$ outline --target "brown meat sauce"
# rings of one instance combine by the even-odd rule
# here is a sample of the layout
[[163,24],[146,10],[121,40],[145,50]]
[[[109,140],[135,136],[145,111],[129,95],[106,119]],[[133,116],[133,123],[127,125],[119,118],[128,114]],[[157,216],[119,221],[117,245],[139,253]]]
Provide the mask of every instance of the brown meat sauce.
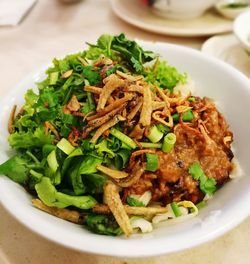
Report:
[[[206,176],[213,178],[217,181],[217,188],[229,180],[229,175],[232,169],[232,165],[231,160],[233,156],[230,146],[233,138],[232,133],[229,129],[224,117],[220,114],[211,100],[207,98],[202,99],[197,97],[195,101],[191,105],[196,117],[189,123],[181,122],[175,126],[173,131],[176,136],[176,143],[173,150],[169,153],[165,153],[160,150],[156,151],[159,161],[159,166],[157,172],[145,172],[138,182],[124,191],[125,196],[132,194],[141,194],[148,190],[152,191],[152,200],[167,203],[174,201],[187,200],[197,203],[203,199],[205,195],[199,188],[199,183],[188,174],[188,168],[194,161],[199,161]],[[225,138],[231,139],[226,141]],[[202,133],[201,124],[203,129]]]

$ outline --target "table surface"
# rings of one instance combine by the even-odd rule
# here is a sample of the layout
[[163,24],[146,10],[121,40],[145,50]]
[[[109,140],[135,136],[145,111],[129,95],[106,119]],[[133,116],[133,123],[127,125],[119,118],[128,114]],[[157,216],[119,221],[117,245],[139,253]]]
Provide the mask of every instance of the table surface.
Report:
[[[127,24],[114,15],[107,0],[86,0],[73,5],[61,5],[58,0],[39,0],[31,12],[17,27],[0,27],[0,69],[1,73],[0,84],[0,96],[2,96],[21,80],[25,75],[51,60],[54,57],[59,57],[68,53],[81,50],[85,41],[94,42],[100,34],[105,33],[117,34],[124,31],[128,37],[154,41],[160,41],[184,45],[194,48],[199,49],[206,38],[174,38],[143,31]],[[95,263],[126,264],[148,263],[152,264],[169,263],[208,263],[249,263],[250,253],[250,218],[246,219],[243,223],[228,233],[217,239],[192,249],[186,250],[178,253],[143,259],[131,259],[104,257],[82,253],[68,249],[47,240],[33,233],[11,216],[0,203],[0,264],[10,263],[17,264],[30,263],[34,264],[45,263],[83,263],[90,264]]]

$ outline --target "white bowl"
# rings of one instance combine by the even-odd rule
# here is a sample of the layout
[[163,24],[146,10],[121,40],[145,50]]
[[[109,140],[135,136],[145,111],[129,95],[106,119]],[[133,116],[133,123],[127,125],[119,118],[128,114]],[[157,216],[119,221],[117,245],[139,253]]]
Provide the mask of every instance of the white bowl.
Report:
[[[233,20],[243,12],[250,10],[250,1],[248,0],[219,0],[215,5],[215,7],[218,12],[225,17]],[[226,6],[229,4],[244,4],[248,5],[244,7],[232,7]]]
[[[130,238],[101,236],[89,232],[82,226],[76,225],[57,218],[34,208],[31,203],[31,197],[22,187],[5,177],[0,177],[0,200],[7,210],[22,223],[35,232],[57,243],[76,250],[98,254],[125,257],[145,257],[178,251],[195,246],[215,238],[236,226],[250,214],[250,173],[250,142],[249,138],[250,132],[249,114],[250,110],[250,84],[249,79],[232,67],[218,60],[209,57],[196,50],[179,46],[161,43],[140,42],[146,50],[153,50],[162,55],[163,58],[183,72],[188,72],[196,85],[196,95],[207,96],[215,99],[219,108],[228,121],[234,133],[234,144],[235,154],[240,163],[242,170],[242,177],[230,181],[221,189],[217,191],[213,199],[209,201],[208,205],[201,210],[198,216],[185,222],[170,226],[166,224],[156,229],[152,233],[145,235],[134,235]],[[20,107],[23,102],[23,94],[27,88],[35,87],[34,83],[44,78],[44,66],[39,72],[30,75],[11,91],[9,95],[0,102],[2,107],[0,115],[1,125],[0,141],[1,147],[0,162],[6,160],[9,154],[9,147],[6,139],[8,135],[6,127],[9,113],[12,105],[16,102]]]
[[234,22],[233,29],[234,33],[237,37],[241,43],[244,48],[249,52],[250,52],[250,11],[247,11],[238,16]]
[[152,6],[152,11],[156,14],[166,18],[182,20],[195,18],[201,16],[204,12],[210,8],[215,4],[217,0],[185,0],[154,0]]

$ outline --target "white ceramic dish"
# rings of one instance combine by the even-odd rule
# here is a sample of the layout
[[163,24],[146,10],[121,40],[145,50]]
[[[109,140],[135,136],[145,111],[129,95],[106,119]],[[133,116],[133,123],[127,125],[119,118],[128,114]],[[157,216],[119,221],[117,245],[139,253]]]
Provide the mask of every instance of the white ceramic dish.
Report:
[[250,10],[246,12],[245,12],[238,16],[234,22],[233,27],[234,34],[235,34],[241,43],[244,48],[250,53]]
[[205,36],[227,32],[232,31],[232,21],[229,20],[219,15],[215,10],[211,9],[202,16],[197,18],[183,21],[179,20],[172,20],[161,17],[154,14],[151,9],[146,6],[142,6],[141,0],[127,1],[129,0],[110,0],[112,8],[116,15],[126,22],[132,25],[144,30],[161,34],[165,35],[180,36],[190,37]]
[[[206,207],[201,210],[199,216],[183,223],[162,226],[156,229],[152,233],[145,235],[134,235],[130,238],[120,237],[110,237],[93,234],[89,232],[81,226],[64,221],[34,208],[31,203],[31,198],[22,187],[16,184],[5,177],[0,177],[0,199],[5,208],[16,218],[30,229],[48,239],[65,246],[76,250],[98,254],[125,257],[144,257],[174,252],[195,246],[215,238],[231,229],[245,219],[249,214],[250,195],[249,191],[250,183],[250,160],[250,143],[249,139],[250,131],[249,119],[250,105],[250,82],[245,76],[230,66],[218,60],[209,57],[196,50],[170,44],[142,42],[141,43],[146,50],[153,50],[158,53],[172,65],[176,66],[181,71],[188,72],[196,84],[196,94],[213,98],[218,102],[219,108],[224,114],[234,132],[235,138],[234,146],[236,156],[240,162],[243,176],[228,183],[220,190],[216,194]],[[7,140],[8,133],[6,128],[8,115],[12,105],[16,102],[20,107],[23,102],[23,96],[27,88],[34,87],[34,83],[44,77],[44,66],[40,71],[29,76],[16,87],[1,102],[2,109],[0,115],[1,124],[0,143],[2,147],[0,154],[0,162],[6,160],[10,152]]]
[[155,0],[152,6],[152,9],[154,13],[161,16],[166,18],[173,19],[181,20],[192,19],[201,16],[204,12],[210,8],[215,4],[217,0],[202,0],[204,1],[196,0],[188,0],[190,1],[182,0],[167,1],[165,0]]
[[[250,1],[248,0],[219,0],[215,5],[215,7],[218,12],[225,17],[233,20],[243,12],[250,10]],[[228,4],[246,4],[249,6],[239,7],[227,7]]]
[[233,34],[228,34],[230,35],[225,35],[215,36],[210,38],[203,44],[201,49],[204,53],[222,60],[233,66],[239,70],[243,73],[249,78],[250,78],[250,55],[245,51],[240,42]]

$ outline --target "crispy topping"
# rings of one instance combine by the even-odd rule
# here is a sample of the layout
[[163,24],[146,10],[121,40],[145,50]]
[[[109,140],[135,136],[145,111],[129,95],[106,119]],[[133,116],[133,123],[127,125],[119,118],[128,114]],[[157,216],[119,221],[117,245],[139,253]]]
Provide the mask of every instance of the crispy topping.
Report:
[[15,104],[12,108],[8,121],[8,131],[11,135],[14,131],[13,130],[13,124],[15,116],[15,114],[17,106]]
[[90,139],[90,143],[91,143],[95,144],[99,137],[106,131],[110,128],[117,124],[117,123],[121,121],[125,121],[125,118],[120,115],[117,115],[114,117],[109,121],[105,123],[100,127],[98,129],[95,133],[91,140]]
[[83,224],[83,222],[81,218],[81,214],[77,211],[66,209],[64,208],[50,207],[44,204],[41,200],[37,199],[33,199],[32,202],[33,205],[39,209],[48,213],[55,216],[68,221],[78,224]]
[[139,122],[140,123],[144,126],[149,126],[151,123],[152,106],[152,102],[150,86],[148,85],[147,84],[144,88],[143,95],[143,102],[140,119]]
[[105,115],[98,118],[93,119],[88,122],[88,126],[94,128],[96,128],[102,125],[108,121],[116,115],[116,114],[121,113],[122,109],[123,110],[125,106],[125,104],[121,104],[120,106],[109,112]]
[[[152,115],[153,119],[154,119],[160,123],[161,123],[169,127],[173,127],[173,119],[169,110],[165,109],[167,110],[161,111],[155,111]],[[168,121],[168,122],[166,121],[167,119]]]
[[85,119],[89,120],[93,120],[99,117],[103,116],[108,113],[114,109],[118,107],[122,104],[124,104],[124,103],[133,99],[134,95],[130,94],[125,94],[123,98],[119,99],[118,99],[111,104],[108,105],[108,106],[101,110],[97,111],[98,112],[94,115],[90,116]]
[[110,182],[108,182],[104,187],[104,198],[110,210],[113,214],[117,222],[125,234],[126,236],[130,236],[133,232],[128,215],[126,212],[121,200],[120,197],[117,187],[114,183]]
[[86,86],[84,87],[84,91],[92,92],[91,93],[100,95],[102,92],[102,88],[97,87],[93,86]]
[[123,78],[128,80],[130,82],[135,82],[143,79],[143,76],[139,75],[140,76],[135,76],[121,72],[122,71],[116,71],[117,75],[118,75]]
[[124,80],[122,80],[114,74],[111,74],[111,75],[104,79],[103,82],[105,84],[102,90],[98,103],[97,107],[97,111],[102,109],[104,108],[109,97],[112,93],[112,92],[118,88],[122,88],[124,85]]
[[114,181],[116,182],[118,186],[123,187],[129,187],[138,182],[140,178],[143,174],[145,170],[145,164],[140,164],[142,163],[138,162],[137,163],[133,169],[132,173],[127,177],[119,180]]
[[[167,207],[139,207],[124,205],[124,208],[127,214],[130,215],[135,215],[150,216],[154,216],[154,215],[166,213],[168,211]],[[97,204],[92,209],[94,213],[106,214],[110,214],[111,212],[111,211],[107,205],[103,204]]]
[[66,78],[70,77],[73,72],[73,69],[69,70],[63,73],[61,77],[62,79],[66,79]]
[[72,111],[78,111],[80,108],[80,103],[78,101],[77,97],[74,95],[73,95],[67,105],[66,105],[69,110]]
[[96,166],[96,169],[102,172],[110,177],[114,179],[120,179],[128,177],[128,173],[124,172],[125,171],[120,171],[112,169],[109,168],[99,164],[99,165]]
[[56,129],[50,122],[46,121],[44,123],[45,130],[45,134],[48,134],[49,129],[55,136],[57,141],[58,139],[58,141],[60,140],[60,136],[57,130]]

